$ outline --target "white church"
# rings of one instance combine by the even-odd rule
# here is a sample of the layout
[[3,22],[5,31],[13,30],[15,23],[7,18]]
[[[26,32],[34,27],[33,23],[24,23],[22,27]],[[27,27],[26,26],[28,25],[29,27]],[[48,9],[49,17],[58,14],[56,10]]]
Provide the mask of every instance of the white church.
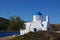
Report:
[[43,22],[42,13],[38,12],[34,15],[33,16],[33,21],[32,22],[28,22],[24,23],[25,25],[25,29],[23,30],[20,29],[20,35],[23,35],[31,31],[31,32],[40,31],[48,31],[50,28],[49,18],[50,17],[46,16],[46,20],[44,21]]

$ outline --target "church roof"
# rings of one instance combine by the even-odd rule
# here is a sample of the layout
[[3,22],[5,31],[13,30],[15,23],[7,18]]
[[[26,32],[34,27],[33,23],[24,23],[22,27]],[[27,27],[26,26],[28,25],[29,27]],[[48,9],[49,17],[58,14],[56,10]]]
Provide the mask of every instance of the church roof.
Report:
[[42,13],[38,12],[34,15],[42,15]]

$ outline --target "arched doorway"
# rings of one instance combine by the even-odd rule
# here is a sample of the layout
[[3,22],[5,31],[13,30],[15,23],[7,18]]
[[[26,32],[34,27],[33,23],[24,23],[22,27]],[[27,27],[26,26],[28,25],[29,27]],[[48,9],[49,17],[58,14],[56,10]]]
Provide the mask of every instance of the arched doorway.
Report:
[[34,32],[37,32],[37,30],[38,29],[34,28]]

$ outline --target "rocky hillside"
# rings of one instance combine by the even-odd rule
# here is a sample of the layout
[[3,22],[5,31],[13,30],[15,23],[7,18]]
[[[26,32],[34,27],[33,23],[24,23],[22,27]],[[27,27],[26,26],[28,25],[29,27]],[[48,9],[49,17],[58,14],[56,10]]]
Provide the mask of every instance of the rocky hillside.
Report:
[[51,25],[51,29],[49,30],[54,31],[60,31],[60,24],[51,24],[50,27]]
[[9,40],[60,40],[60,33],[57,33],[49,31],[41,31],[37,32],[34,32],[36,33],[30,32],[27,34],[15,37],[12,39]]

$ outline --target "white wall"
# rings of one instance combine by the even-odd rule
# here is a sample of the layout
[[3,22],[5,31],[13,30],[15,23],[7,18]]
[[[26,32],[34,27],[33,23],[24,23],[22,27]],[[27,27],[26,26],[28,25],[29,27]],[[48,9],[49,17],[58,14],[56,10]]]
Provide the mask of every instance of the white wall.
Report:
[[[36,28],[38,32],[39,30],[42,30],[42,31],[47,31],[47,29],[49,27],[49,19],[48,16],[46,16],[46,21],[37,20],[34,18],[34,21],[31,22],[26,22],[25,25],[26,28],[24,30],[20,30],[20,35],[23,35],[31,31],[34,32],[34,28]],[[34,16],[35,17],[35,16]]]

